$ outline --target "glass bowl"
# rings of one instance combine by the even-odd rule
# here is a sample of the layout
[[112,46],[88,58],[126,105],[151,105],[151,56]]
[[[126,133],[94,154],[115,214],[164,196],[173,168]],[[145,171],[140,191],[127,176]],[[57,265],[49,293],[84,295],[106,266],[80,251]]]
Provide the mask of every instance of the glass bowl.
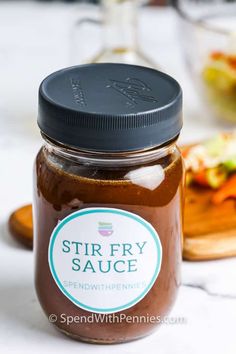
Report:
[[204,0],[180,0],[175,2],[175,6],[180,16],[181,36],[181,40],[184,50],[187,64],[197,88],[207,105],[216,117],[227,121],[236,123],[236,1]]

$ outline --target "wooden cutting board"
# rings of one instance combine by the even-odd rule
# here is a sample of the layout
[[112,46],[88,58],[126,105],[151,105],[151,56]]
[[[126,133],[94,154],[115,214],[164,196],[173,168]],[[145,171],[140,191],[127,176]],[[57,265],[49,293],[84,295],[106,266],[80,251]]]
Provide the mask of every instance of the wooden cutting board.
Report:
[[211,199],[214,192],[210,189],[196,186],[198,187],[187,187],[185,193],[184,231],[184,240],[183,257],[187,260],[207,260],[227,257],[236,256],[236,200],[231,199],[224,201],[219,207],[212,204]]

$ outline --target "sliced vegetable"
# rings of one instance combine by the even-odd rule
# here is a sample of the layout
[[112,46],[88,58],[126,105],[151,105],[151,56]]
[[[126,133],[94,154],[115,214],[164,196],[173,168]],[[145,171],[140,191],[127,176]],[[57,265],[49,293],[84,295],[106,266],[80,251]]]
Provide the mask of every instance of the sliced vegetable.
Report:
[[208,180],[207,177],[207,170],[203,169],[205,170],[202,170],[195,174],[193,178],[194,182],[195,182],[200,185],[203,186],[207,186],[205,187],[209,186]]
[[235,159],[233,158],[224,162],[223,164],[228,171],[231,172],[236,171],[236,156]]
[[184,159],[185,158],[186,158],[191,150],[192,148],[192,146],[189,146],[185,147],[181,149],[181,153]]
[[220,90],[222,92],[231,92],[231,90],[234,90],[236,77],[235,79],[235,74],[232,70],[228,65],[227,63],[218,61],[219,62],[212,63],[207,66],[203,71],[203,77],[205,81],[208,85],[213,86],[216,90]]
[[235,174],[231,176],[217,192],[215,192],[212,198],[212,202],[216,205],[220,204],[221,203],[225,200],[229,198],[236,198],[236,174]]
[[[219,194],[217,190],[222,188],[229,183],[227,181],[234,173],[236,176],[236,132],[226,132],[217,135],[211,139],[202,144],[197,144],[185,147],[182,149],[187,171],[186,176],[186,185],[189,186],[193,183],[208,188],[215,189],[217,194]],[[236,193],[232,192],[231,194],[236,200]],[[218,200],[216,196],[216,204]]]
[[219,166],[211,169],[206,170],[206,176],[208,183],[208,185],[212,188],[216,189],[220,187],[224,184],[227,179],[227,173],[225,169],[223,167]]
[[227,172],[223,167],[219,166],[214,168],[204,169],[195,174],[194,173],[193,179],[197,184],[215,189],[219,188],[223,185],[227,178]]
[[236,122],[236,54],[216,51],[210,54],[202,73],[203,82],[205,87],[204,95],[211,105],[214,111],[218,118],[222,118],[229,121]]
[[215,51],[213,52],[212,52],[210,56],[211,58],[211,59],[215,60],[219,60],[224,58],[224,53],[223,53],[220,51]]

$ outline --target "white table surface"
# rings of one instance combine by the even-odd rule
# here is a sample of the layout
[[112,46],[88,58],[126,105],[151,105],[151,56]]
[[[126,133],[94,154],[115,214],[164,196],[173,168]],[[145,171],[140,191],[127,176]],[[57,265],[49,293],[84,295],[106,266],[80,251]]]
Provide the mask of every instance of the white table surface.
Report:
[[[126,344],[109,346],[88,345],[71,340],[59,333],[49,324],[38,303],[33,284],[33,252],[24,249],[12,240],[7,230],[6,224],[10,212],[25,203],[31,202],[32,180],[32,166],[35,155],[41,144],[40,137],[35,123],[37,108],[37,87],[45,75],[69,64],[69,36],[74,19],[84,12],[74,5],[28,3],[16,2],[0,2],[0,172],[0,348],[0,353],[66,353],[125,353],[198,354],[236,354],[235,332],[236,320],[236,258],[226,260],[194,263],[183,261],[182,272],[182,283],[177,301],[170,316],[186,318],[186,324],[164,325],[153,335],[142,340]],[[185,124],[181,138],[182,143],[197,140],[223,128],[208,118],[196,96],[190,80],[184,70],[183,60],[180,50],[180,41],[177,37],[175,14],[167,10],[150,10],[144,9],[141,14],[142,40],[143,45],[148,53],[166,70],[177,78],[183,86],[185,98]]]

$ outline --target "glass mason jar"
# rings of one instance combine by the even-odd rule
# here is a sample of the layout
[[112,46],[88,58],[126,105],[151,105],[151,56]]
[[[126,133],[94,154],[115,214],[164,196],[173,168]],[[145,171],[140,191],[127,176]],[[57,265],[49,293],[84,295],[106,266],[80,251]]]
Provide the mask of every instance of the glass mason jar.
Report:
[[[203,101],[206,111],[205,120],[208,116],[236,124],[236,22],[236,2],[227,0],[213,0],[209,1],[203,0],[177,0],[175,6],[180,18],[181,41],[184,51],[186,64],[195,86]],[[221,131],[224,128],[220,127]]]
[[182,125],[181,110],[181,90],[177,82],[167,75],[151,69],[122,64],[95,64],[64,69],[51,75],[42,82],[39,93],[39,111],[38,122],[45,143],[37,155],[34,172],[34,223],[36,263],[36,288],[39,300],[46,314],[61,331],[76,339],[96,343],[115,343],[128,341],[145,336],[154,330],[162,317],[167,315],[175,299],[180,280],[182,221],[182,201],[183,167],[181,156],[175,144]]

